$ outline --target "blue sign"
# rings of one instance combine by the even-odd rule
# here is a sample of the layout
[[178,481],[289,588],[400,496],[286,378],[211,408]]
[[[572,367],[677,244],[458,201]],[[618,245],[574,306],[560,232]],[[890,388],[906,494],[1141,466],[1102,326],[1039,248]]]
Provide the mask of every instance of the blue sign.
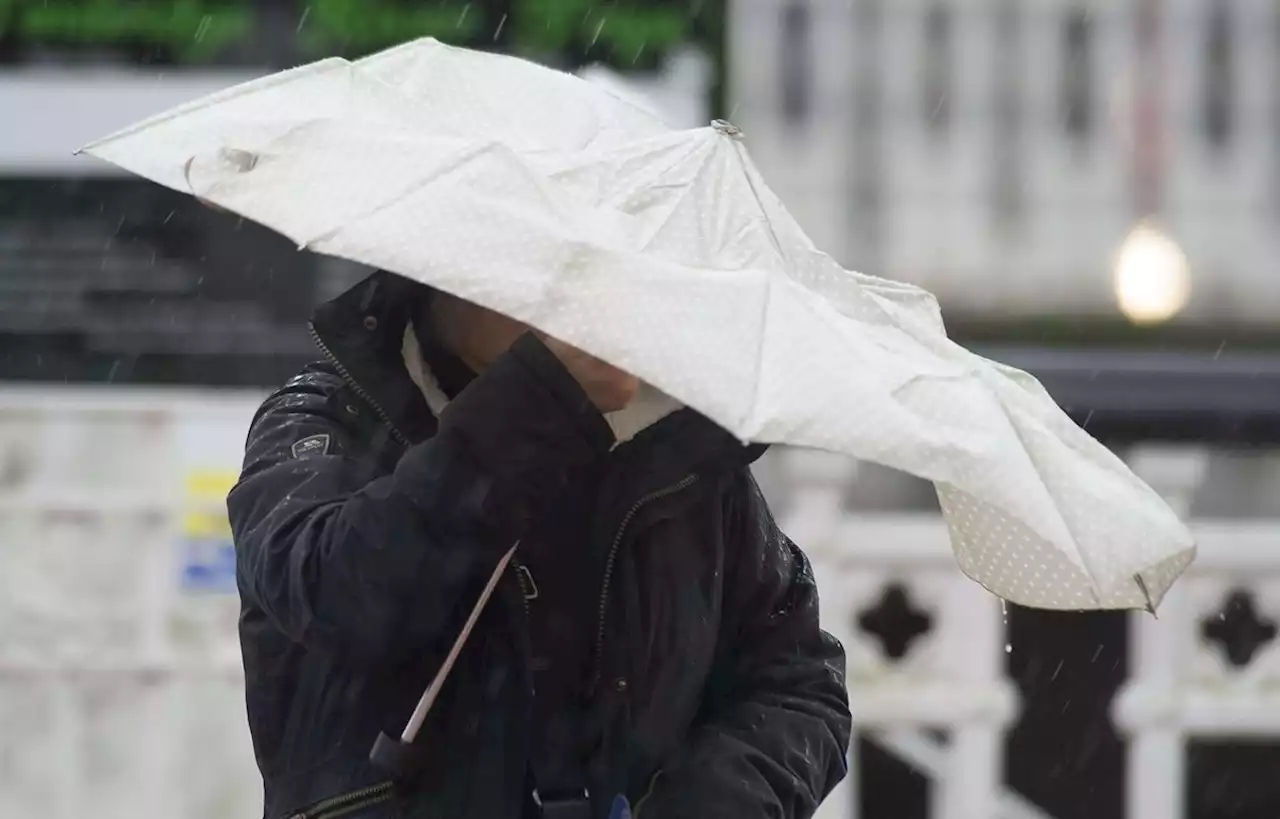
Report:
[[231,540],[224,538],[191,538],[183,541],[180,582],[182,591],[204,593],[236,593],[236,573],[234,548]]

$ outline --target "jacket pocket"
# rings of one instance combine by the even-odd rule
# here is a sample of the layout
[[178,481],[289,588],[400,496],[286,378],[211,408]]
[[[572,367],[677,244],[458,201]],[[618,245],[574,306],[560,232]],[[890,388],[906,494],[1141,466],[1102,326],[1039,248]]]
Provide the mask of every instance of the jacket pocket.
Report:
[[288,819],[341,819],[346,816],[355,819],[361,811],[390,802],[394,797],[394,784],[389,781],[322,800],[288,815]]

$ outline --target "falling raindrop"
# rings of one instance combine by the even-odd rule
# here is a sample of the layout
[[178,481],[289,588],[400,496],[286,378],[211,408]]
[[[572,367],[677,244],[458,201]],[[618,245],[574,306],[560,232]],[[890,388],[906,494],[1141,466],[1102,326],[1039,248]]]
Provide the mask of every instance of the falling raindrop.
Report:
[[461,28],[465,21],[469,13],[471,7],[471,3],[467,3],[463,7],[461,12],[455,24],[455,28]]
[[311,6],[307,5],[303,10],[296,26],[295,33],[301,33],[302,30],[308,18],[311,11]]
[[588,45],[588,48],[594,47],[599,37],[606,22],[607,17],[602,16],[595,29],[592,37]]
[[646,41],[642,41],[639,47],[636,51],[631,60],[631,62],[633,65],[637,62],[644,52],[647,45],[647,39]]
[[207,33],[211,24],[212,16],[210,15],[204,15],[194,35],[195,42],[202,42]]
[[493,34],[493,39],[495,42],[499,39],[507,21],[507,14],[503,14]]

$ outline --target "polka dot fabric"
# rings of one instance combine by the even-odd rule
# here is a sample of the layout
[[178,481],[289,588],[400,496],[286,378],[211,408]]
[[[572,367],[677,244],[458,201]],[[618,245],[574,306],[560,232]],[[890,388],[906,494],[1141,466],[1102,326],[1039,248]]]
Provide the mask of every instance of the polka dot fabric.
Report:
[[257,80],[154,117],[90,146],[85,151],[159,183],[183,190],[279,231],[304,248],[392,270],[509,314],[630,370],[670,398],[693,407],[745,440],[822,448],[886,465],[934,481],[962,570],[994,593],[1025,606],[1061,609],[1154,607],[1195,554],[1190,534],[1155,493],[1064,415],[1032,377],[978,357],[947,339],[936,300],[919,288],[845,270],[814,246],[762,179],[737,135],[715,127],[674,132],[647,112],[575,77],[512,58],[452,48],[424,39],[356,62],[328,60]]

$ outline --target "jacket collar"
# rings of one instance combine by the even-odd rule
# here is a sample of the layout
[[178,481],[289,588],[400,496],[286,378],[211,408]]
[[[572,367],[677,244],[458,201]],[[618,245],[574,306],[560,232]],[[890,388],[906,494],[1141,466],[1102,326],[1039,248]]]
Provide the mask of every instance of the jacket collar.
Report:
[[[404,346],[414,307],[430,296],[429,287],[386,271],[377,271],[335,299],[318,307],[310,324],[315,341],[348,381],[400,436],[406,445],[427,439],[436,432],[436,420],[420,386],[411,376],[405,364]],[[766,449],[765,445],[743,445],[718,426],[695,411],[684,407],[665,416],[616,448],[613,456],[631,475],[642,475],[645,493],[680,480],[688,474],[737,468],[754,462]]]
[[427,439],[436,432],[436,421],[417,386],[413,382],[402,362],[403,338],[415,304],[429,296],[429,289],[409,279],[379,270],[315,311],[311,323],[311,331],[318,346],[338,369],[346,381],[366,399],[406,445]]

